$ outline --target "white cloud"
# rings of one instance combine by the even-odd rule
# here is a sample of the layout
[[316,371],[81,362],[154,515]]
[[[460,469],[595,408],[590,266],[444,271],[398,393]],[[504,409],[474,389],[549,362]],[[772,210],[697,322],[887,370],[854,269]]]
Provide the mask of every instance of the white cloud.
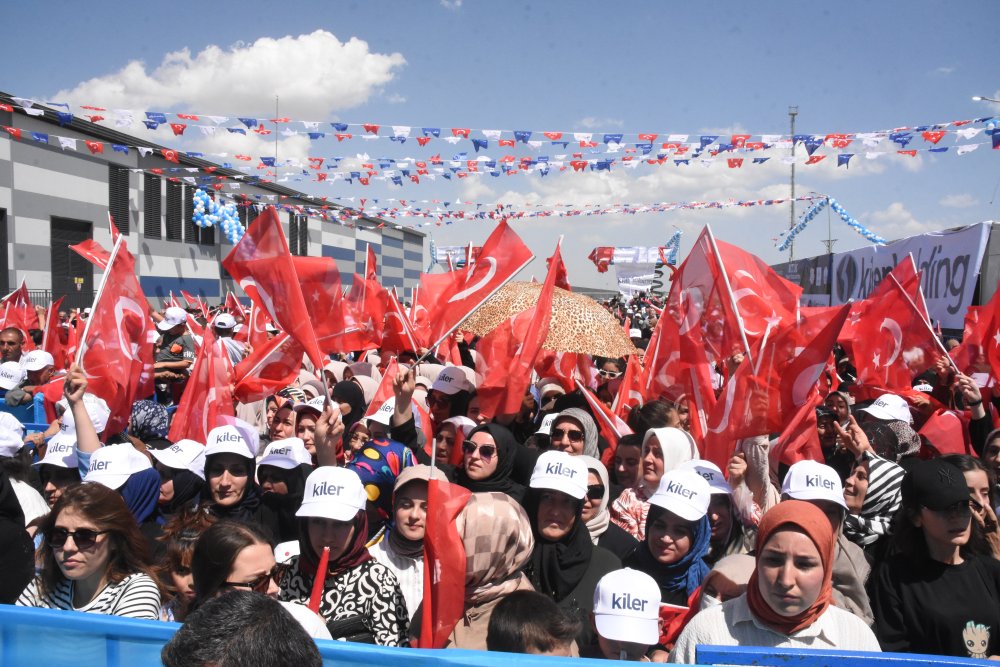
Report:
[[978,200],[970,194],[966,193],[962,193],[960,194],[954,194],[943,197],[939,202],[940,205],[952,208],[966,208],[978,205]]
[[943,66],[939,66],[931,71],[931,74],[937,75],[944,76],[950,75],[956,71],[956,67]]
[[391,93],[385,97],[386,102],[393,104],[398,104],[405,103],[408,99],[406,97],[397,93]]
[[896,239],[916,235],[935,230],[941,227],[939,223],[929,220],[920,220],[900,202],[894,202],[884,209],[865,214],[859,222],[886,239]]
[[597,130],[611,127],[616,128],[622,127],[624,123],[621,119],[607,118],[601,118],[589,116],[576,121],[575,126],[590,130]]
[[378,90],[392,81],[396,73],[406,62],[401,53],[381,54],[372,52],[365,41],[354,38],[342,42],[329,31],[318,30],[310,34],[277,38],[263,37],[251,43],[237,43],[227,48],[211,45],[193,55],[187,48],[166,54],[160,64],[150,70],[143,61],[131,61],[118,71],[82,82],[72,89],[60,91],[50,99],[78,104],[94,104],[111,108],[171,110],[184,110],[217,115],[237,114],[270,115],[274,113],[274,97],[278,95],[281,115],[306,120],[323,120],[335,111],[355,107],[365,102]]
[[459,10],[462,6],[464,0],[440,0],[442,6],[447,9],[455,11]]

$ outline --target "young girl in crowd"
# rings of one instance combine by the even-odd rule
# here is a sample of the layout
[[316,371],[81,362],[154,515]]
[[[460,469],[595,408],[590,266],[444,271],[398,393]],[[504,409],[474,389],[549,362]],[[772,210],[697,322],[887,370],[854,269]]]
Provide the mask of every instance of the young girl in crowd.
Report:
[[820,648],[877,652],[880,648],[874,635],[861,619],[832,605],[832,564],[835,540],[830,522],[821,510],[811,503],[789,500],[779,504],[765,514],[758,528],[756,547],[756,567],[749,580],[745,594],[709,608],[696,615],[682,632],[670,655],[670,662],[694,664],[697,645],[754,646],[794,648]]
[[456,472],[457,483],[475,493],[486,492],[503,492],[519,503],[523,501],[525,488],[512,479],[518,448],[520,447],[509,430],[505,427],[494,423],[488,423],[474,429],[463,444],[463,467]]
[[44,537],[38,556],[42,563],[40,575],[30,583],[17,601],[17,605],[79,611],[155,620],[159,618],[160,592],[149,561],[148,551],[135,519],[118,493],[98,483],[82,483],[65,489],[42,524],[40,531]]
[[[390,570],[372,558],[365,546],[368,534],[367,495],[357,474],[348,469],[324,466],[315,470],[308,478],[303,502],[297,514],[300,520],[300,555],[293,557],[281,578],[279,599],[308,604],[317,575],[323,579],[323,590],[319,610],[333,638],[390,646],[407,646],[408,611],[397,580]],[[324,547],[330,548],[326,572],[318,572]]]

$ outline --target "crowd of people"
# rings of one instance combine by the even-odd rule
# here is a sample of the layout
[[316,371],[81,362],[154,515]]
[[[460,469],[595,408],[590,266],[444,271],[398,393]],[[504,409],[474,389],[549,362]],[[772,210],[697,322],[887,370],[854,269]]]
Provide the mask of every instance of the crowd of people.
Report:
[[[107,402],[89,392],[86,374],[75,364],[60,370],[44,351],[22,352],[26,331],[0,331],[0,387],[6,396],[0,417],[0,517],[2,521],[2,603],[184,623],[162,654],[165,665],[213,664],[238,651],[281,651],[286,661],[320,664],[312,637],[407,648],[422,637],[429,485],[435,479],[472,492],[454,522],[465,556],[464,612],[445,642],[445,647],[627,660],[692,663],[703,644],[910,652],[981,658],[1000,655],[1000,533],[997,517],[1000,429],[994,430],[994,394],[943,362],[913,383],[916,389],[968,412],[971,455],[934,456],[934,445],[918,434],[927,404],[890,393],[856,403],[849,382],[832,387],[815,417],[824,459],[778,465],[774,435],[740,440],[725,470],[700,456],[685,403],[674,397],[650,397],[627,416],[632,433],[609,443],[587,398],[553,377],[540,377],[528,388],[520,413],[484,420],[475,390],[483,375],[474,340],[457,339],[462,366],[401,353],[389,400],[369,410],[391,359],[377,350],[343,352],[319,369],[304,359],[297,381],[259,402],[234,405],[236,417],[210,428],[204,442],[168,439],[173,404],[179,399],[201,343],[187,330],[188,313],[174,306],[157,315],[156,394],[134,403],[126,432],[109,434]],[[629,319],[634,341],[641,350],[656,324],[657,301],[642,296],[605,303],[618,317]],[[62,384],[61,398],[45,392],[54,416],[46,431],[27,434],[13,412],[54,381]],[[585,381],[610,407],[626,367],[625,360],[596,358]],[[219,307],[208,322],[233,364],[250,352],[235,336],[246,318]],[[842,377],[850,378],[850,358],[837,349]]]

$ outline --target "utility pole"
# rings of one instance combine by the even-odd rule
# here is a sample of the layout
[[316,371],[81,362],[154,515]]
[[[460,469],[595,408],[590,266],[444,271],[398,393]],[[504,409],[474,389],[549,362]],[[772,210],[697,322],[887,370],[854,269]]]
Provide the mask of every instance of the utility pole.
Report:
[[[795,151],[795,122],[798,111],[798,106],[789,106],[788,111],[790,119],[791,155],[793,159],[791,166],[790,191],[790,219],[789,230],[793,229],[796,223],[795,216],[795,165],[794,161]],[[794,260],[794,241],[790,241],[789,246],[789,261]]]
[[832,228],[831,217],[829,208],[827,209],[828,219],[828,238],[823,242],[826,246],[826,250],[827,254],[832,255],[832,249],[834,244],[838,239],[832,238]]
[[274,130],[275,140],[275,181],[279,180],[277,177],[278,153],[278,124],[277,120],[279,117],[279,98],[276,94],[275,99],[275,126]]

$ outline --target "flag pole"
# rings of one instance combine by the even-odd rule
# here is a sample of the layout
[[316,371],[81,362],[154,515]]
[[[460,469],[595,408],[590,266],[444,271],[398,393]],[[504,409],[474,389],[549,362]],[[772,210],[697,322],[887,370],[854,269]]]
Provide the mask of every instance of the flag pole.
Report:
[[710,242],[714,257],[722,276],[728,298],[737,320],[739,327],[741,339],[743,343],[747,359],[752,363],[752,357],[749,344],[746,336],[744,323],[739,311],[736,301],[734,300],[730,282],[715,241],[714,236],[709,225],[705,225],[708,238]]
[[87,319],[83,334],[78,345],[77,354],[74,364],[79,365],[87,346],[86,342],[89,331],[97,306],[107,284],[107,280],[124,239],[124,235],[119,235],[116,240],[109,258],[107,265],[103,274],[91,308],[91,315]]
[[42,346],[42,350],[46,350],[46,345],[49,337],[50,323],[49,321],[53,302],[50,298],[48,309],[46,311],[46,317],[45,330],[43,336]]
[[940,352],[947,358],[952,369],[957,373],[962,374],[951,357],[940,338],[936,335],[928,320],[924,316],[924,315],[916,305],[908,293],[902,287],[897,278],[890,273],[889,276],[895,285],[907,300],[910,305],[920,314],[921,321],[927,328]]

